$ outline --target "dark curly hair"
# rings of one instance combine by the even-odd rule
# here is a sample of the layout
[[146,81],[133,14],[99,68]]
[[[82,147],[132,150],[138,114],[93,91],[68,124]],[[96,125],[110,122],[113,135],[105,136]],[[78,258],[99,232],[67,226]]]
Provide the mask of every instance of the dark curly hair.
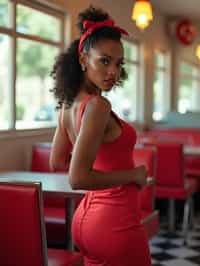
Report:
[[[57,56],[51,75],[54,80],[54,88],[50,90],[54,95],[57,101],[57,109],[60,109],[63,103],[64,103],[67,108],[71,106],[80,89],[80,85],[83,79],[83,72],[80,65],[79,60],[78,49],[80,38],[72,42],[70,46],[64,52]],[[121,37],[121,33],[114,28],[108,27],[105,26],[94,31],[85,41],[83,45],[83,51],[87,53],[91,47],[93,47],[99,41],[103,39],[109,39],[117,41],[120,41]],[[95,22],[110,19],[109,15],[101,9],[95,8],[91,6],[85,10],[78,15],[78,21],[77,25],[81,35],[84,34],[85,30],[83,27],[83,22],[86,20],[90,20]],[[120,78],[117,85],[120,85],[127,77],[124,67],[121,70]]]

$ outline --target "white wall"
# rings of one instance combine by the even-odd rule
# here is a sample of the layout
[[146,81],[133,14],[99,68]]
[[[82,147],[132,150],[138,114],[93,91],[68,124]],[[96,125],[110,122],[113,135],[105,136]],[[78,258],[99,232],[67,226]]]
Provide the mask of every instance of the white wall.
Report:
[[0,134],[0,171],[13,170],[28,170],[30,169],[31,161],[31,154],[32,144],[36,142],[48,142],[52,140],[54,129],[45,130],[45,129],[38,132],[34,131],[24,132],[17,132],[19,133],[12,132],[8,134]]

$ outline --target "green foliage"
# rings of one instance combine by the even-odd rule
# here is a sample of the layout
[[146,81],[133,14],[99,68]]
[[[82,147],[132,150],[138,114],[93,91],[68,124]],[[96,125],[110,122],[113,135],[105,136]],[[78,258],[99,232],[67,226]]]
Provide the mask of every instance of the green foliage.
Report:
[[54,57],[57,51],[56,52],[57,49],[53,47],[49,47],[48,45],[37,43],[32,41],[18,40],[17,47],[17,73],[18,75],[26,77],[39,76],[42,80],[48,75],[53,62]]
[[59,21],[54,17],[52,17],[39,11],[26,7],[19,5],[17,7],[17,17],[16,19],[17,31],[22,33],[31,34],[49,40],[54,40],[54,41],[59,39]]
[[[42,81],[49,74],[56,52],[57,54],[57,49],[51,46],[28,40],[18,39],[17,44],[17,74],[26,77],[39,76]],[[47,15],[35,10],[19,5],[17,7],[17,31],[28,34],[32,34],[47,39],[53,39],[56,34],[55,19]]]
[[2,0],[0,0],[0,26],[6,26],[8,21],[7,16],[8,18],[8,1]]
[[17,103],[16,108],[16,120],[23,120],[23,119],[25,112],[25,106],[19,103]]

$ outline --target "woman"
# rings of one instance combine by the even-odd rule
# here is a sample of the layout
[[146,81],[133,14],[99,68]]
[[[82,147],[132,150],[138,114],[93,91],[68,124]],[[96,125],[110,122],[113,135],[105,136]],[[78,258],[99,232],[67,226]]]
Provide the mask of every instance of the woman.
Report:
[[85,266],[150,266],[151,262],[147,239],[143,227],[140,223],[140,214],[138,206],[138,192],[141,187],[146,184],[146,172],[144,167],[135,167],[132,158],[133,147],[136,141],[136,134],[133,128],[120,118],[112,111],[110,102],[105,98],[101,96],[102,92],[108,92],[116,85],[121,83],[126,76],[123,66],[124,61],[121,34],[127,34],[126,31],[116,26],[107,13],[101,10],[91,7],[79,14],[78,26],[81,33],[81,38],[73,42],[66,52],[59,56],[52,72],[55,82],[54,94],[61,109],[59,117],[59,123],[54,136],[50,162],[51,170],[58,170],[64,168],[71,152],[72,154],[69,171],[70,183],[73,189],[84,189],[89,191],[81,202],[74,215],[72,227],[72,233],[75,243],[83,254]]

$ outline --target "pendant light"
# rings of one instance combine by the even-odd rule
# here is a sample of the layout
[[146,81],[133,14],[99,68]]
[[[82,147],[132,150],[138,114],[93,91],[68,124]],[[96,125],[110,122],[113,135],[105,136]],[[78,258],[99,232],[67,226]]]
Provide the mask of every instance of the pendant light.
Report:
[[132,15],[132,19],[136,21],[136,26],[141,29],[144,30],[149,24],[152,19],[153,19],[152,10],[151,4],[149,0],[136,0],[136,1],[133,7]]
[[200,45],[197,45],[196,50],[196,55],[199,60],[200,60]]

